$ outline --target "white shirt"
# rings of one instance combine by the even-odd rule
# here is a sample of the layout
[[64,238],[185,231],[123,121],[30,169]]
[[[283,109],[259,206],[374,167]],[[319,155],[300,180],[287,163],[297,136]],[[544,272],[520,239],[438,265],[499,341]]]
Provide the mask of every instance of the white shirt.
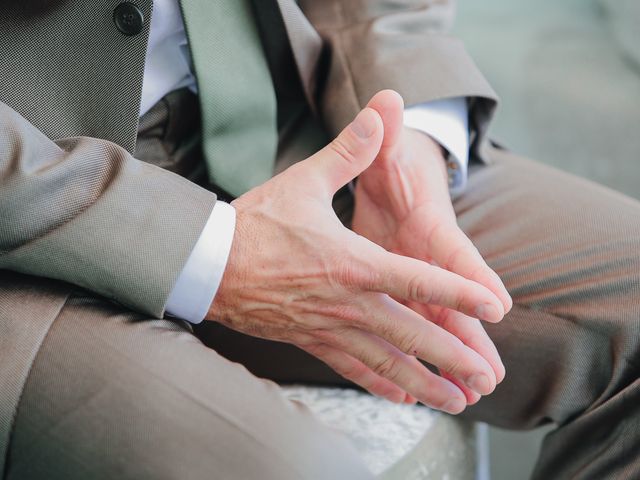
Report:
[[[223,276],[234,236],[235,226],[235,209],[230,205],[218,200],[168,299],[166,309],[168,314],[195,323],[201,322],[210,308]],[[177,0],[154,0],[154,5],[144,75],[140,115],[144,114],[156,103],[172,90],[187,87],[196,92],[196,81],[190,67],[191,63],[186,34]],[[456,176],[451,179],[450,189],[453,195],[465,187],[469,145],[467,104],[464,97],[432,101],[405,109],[404,122],[406,126],[422,131],[438,141],[450,154],[450,160],[457,164]]]

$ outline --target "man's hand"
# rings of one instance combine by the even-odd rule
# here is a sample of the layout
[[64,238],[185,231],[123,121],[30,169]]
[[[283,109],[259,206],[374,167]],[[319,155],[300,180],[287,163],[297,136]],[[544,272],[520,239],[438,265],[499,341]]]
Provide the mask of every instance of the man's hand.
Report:
[[378,245],[343,227],[331,208],[331,200],[336,191],[366,169],[378,154],[383,140],[382,116],[374,109],[366,108],[331,144],[305,161],[299,163],[233,202],[237,215],[237,227],[228,265],[208,318],[250,335],[292,343],[321,359],[340,374],[373,393],[397,402],[418,400],[432,407],[456,414],[466,407],[466,397],[454,383],[427,370],[415,357],[437,366],[458,383],[487,395],[496,387],[496,376],[492,367],[480,354],[453,335],[392,298],[432,306],[438,305],[493,322],[501,321],[504,313],[503,305],[493,292],[482,285],[419,260],[390,253]]
[[[355,193],[356,202],[353,223],[354,231],[392,252],[425,261],[484,285],[500,299],[504,312],[508,312],[513,303],[498,275],[489,267],[472,243],[458,226],[449,193],[445,160],[440,146],[424,133],[403,127],[402,117],[404,109],[401,97],[393,91],[384,91],[375,96],[368,105],[381,113],[384,123],[385,135],[379,155],[373,164],[359,177]],[[506,372],[495,348],[477,318],[484,318],[483,312],[471,313],[414,301],[403,302],[413,310],[451,333],[482,356],[491,364],[499,383]],[[443,376],[451,379],[464,391],[470,404],[478,401],[480,391],[462,383],[444,371]]]

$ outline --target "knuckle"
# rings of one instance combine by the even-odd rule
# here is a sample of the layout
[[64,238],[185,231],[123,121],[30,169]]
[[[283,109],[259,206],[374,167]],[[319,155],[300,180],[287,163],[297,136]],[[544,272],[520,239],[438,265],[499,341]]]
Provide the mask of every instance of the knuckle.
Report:
[[451,317],[451,310],[446,308],[442,308],[433,319],[432,323],[446,330],[449,330],[449,326]]
[[434,299],[434,293],[432,289],[428,286],[421,275],[415,275],[409,280],[408,285],[408,296],[411,300],[418,301],[422,303],[430,304]]
[[468,348],[458,337],[452,336],[443,340],[442,347],[443,356],[441,356],[442,362],[441,368],[452,375],[462,374],[468,371],[469,359]]
[[307,334],[297,334],[292,337],[291,342],[296,345],[302,348],[309,349],[314,348],[317,343],[317,340],[311,336]]
[[[403,338],[400,335],[400,341],[398,341],[399,336],[399,332],[402,327],[398,319],[386,313],[380,314],[373,310],[372,311],[372,315],[376,334],[390,343],[394,344],[399,348],[398,343],[402,343]],[[375,306],[371,307],[375,309]]]
[[466,307],[468,299],[473,299],[473,289],[468,286],[464,286],[453,293],[453,297],[451,302],[454,310],[460,312],[465,312],[469,310]]
[[463,352],[464,345],[459,341],[453,342],[449,349],[450,353],[445,360],[443,366],[444,370],[452,375],[456,376],[463,373],[468,370],[465,356]]
[[343,303],[336,305],[328,305],[323,308],[322,314],[328,318],[328,324],[330,328],[317,329],[316,332],[322,338],[326,338],[337,341],[339,336],[344,333],[349,329],[354,327],[359,328],[367,323],[367,316],[366,311],[363,306],[354,301],[347,303]]
[[359,362],[354,361],[344,366],[338,370],[335,371],[348,380],[357,381],[365,376],[369,369],[363,364]]
[[464,370],[464,363],[461,359],[457,358],[452,358],[447,361],[444,370],[453,376],[457,377],[457,376],[462,374]]
[[332,329],[322,328],[318,328],[308,332],[309,337],[312,338],[315,343],[321,343],[329,345],[335,343],[339,338],[339,334]]
[[373,281],[373,276],[371,270],[365,267],[354,252],[352,252],[347,248],[336,258],[335,265],[331,279],[340,286],[355,290],[362,286],[368,287]]
[[479,350],[488,350],[494,345],[487,333],[483,330],[480,332],[467,334],[464,338],[464,342],[472,348]]
[[415,356],[419,356],[420,352],[425,350],[424,346],[426,338],[423,332],[412,332],[406,335],[405,335],[398,346],[402,351],[409,355]]
[[324,358],[328,356],[331,350],[331,348],[327,345],[322,343],[318,343],[314,342],[307,345],[303,345],[304,349],[309,353],[319,358]]
[[362,320],[363,314],[361,307],[358,304],[348,303],[337,307],[336,312],[336,317],[342,321],[348,324],[357,324]]
[[391,356],[387,356],[383,359],[382,359],[375,364],[372,369],[375,373],[382,377],[386,378],[393,381],[397,378],[400,372],[400,366],[398,361],[395,357]]
[[332,151],[335,153],[348,164],[352,164],[356,162],[356,156],[352,146],[349,142],[344,139],[342,135],[334,139],[329,145]]
[[388,277],[376,267],[372,265],[364,265],[361,280],[362,281],[361,285],[367,290],[372,291],[376,290],[379,286],[386,286],[387,282],[385,281]]

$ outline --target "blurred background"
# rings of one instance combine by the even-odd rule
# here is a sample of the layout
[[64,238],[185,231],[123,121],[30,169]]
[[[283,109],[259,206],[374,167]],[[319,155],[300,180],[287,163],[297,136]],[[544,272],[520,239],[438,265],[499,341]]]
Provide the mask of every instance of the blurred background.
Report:
[[492,136],[511,149],[530,157],[589,178],[636,197],[640,197],[640,0],[511,0],[507,2],[496,0],[458,0],[458,11],[455,34],[463,39],[469,51],[503,100],[492,128]]
[[[465,41],[467,48],[502,99],[502,103],[491,131],[492,137],[511,150],[606,185],[636,198],[640,198],[640,0],[503,0],[458,0],[458,14],[454,33]],[[492,480],[527,479],[535,459],[544,430],[530,433],[513,433],[492,429],[490,433]]]

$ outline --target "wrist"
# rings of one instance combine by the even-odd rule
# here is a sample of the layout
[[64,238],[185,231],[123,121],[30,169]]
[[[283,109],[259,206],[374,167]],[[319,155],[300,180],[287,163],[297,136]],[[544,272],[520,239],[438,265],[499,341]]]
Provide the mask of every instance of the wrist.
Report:
[[235,208],[236,218],[234,234],[225,269],[218,288],[206,315],[205,319],[220,321],[229,317],[231,300],[236,294],[234,285],[242,285],[242,272],[246,270],[242,266],[242,262],[245,256],[241,250],[245,242],[244,214],[235,201],[230,204]]
[[423,143],[428,150],[430,152],[434,155],[442,158],[443,161],[446,161],[446,157],[448,156],[448,152],[439,142],[426,132],[415,128],[405,126],[404,129],[407,135],[417,138],[420,143]]

